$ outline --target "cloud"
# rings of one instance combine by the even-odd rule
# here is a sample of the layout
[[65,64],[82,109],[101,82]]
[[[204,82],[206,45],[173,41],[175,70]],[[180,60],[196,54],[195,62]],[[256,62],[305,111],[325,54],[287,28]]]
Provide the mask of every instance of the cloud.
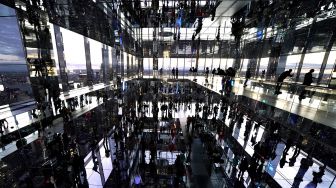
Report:
[[3,61],[9,61],[7,62],[14,61],[25,61],[25,59],[20,56],[14,55],[12,55],[0,54],[0,64],[2,60]]
[[[20,64],[26,63],[25,56],[23,48],[23,45],[16,17],[0,17],[0,28],[1,26],[0,33],[0,64],[4,64],[9,62],[15,64],[19,63]],[[1,11],[1,6],[0,9]]]

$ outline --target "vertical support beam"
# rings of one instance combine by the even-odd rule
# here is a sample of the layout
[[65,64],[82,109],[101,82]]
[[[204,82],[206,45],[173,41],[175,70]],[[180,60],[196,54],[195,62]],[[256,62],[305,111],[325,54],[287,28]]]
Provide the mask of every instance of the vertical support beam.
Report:
[[269,79],[276,74],[276,69],[277,69],[280,56],[281,50],[281,45],[277,45],[279,46],[272,46],[271,52],[267,68],[266,73],[266,79]]
[[101,157],[100,152],[100,150],[99,145],[95,150],[96,155],[98,164],[99,174],[101,178],[101,181],[102,185],[105,185],[105,178],[103,169]]
[[58,58],[59,64],[60,77],[62,86],[63,93],[69,91],[68,78],[67,72],[66,69],[66,64],[64,56],[64,46],[63,41],[62,34],[60,30],[60,27],[56,25],[54,25],[54,29],[56,45]]
[[103,82],[106,84],[108,84],[110,80],[109,81],[110,76],[109,63],[110,62],[109,59],[109,54],[108,47],[107,45],[103,45],[102,52],[102,63],[103,63],[102,67],[103,77]]
[[319,84],[322,80],[324,73],[327,63],[330,53],[331,50],[336,38],[336,26],[333,31],[327,46],[326,50],[322,63],[319,74],[317,81],[317,84]]
[[119,70],[121,71],[119,73],[120,75],[121,80],[124,76],[124,57],[125,59],[124,54],[124,49],[121,45],[120,50],[121,48],[120,53],[120,59],[119,64],[118,64],[120,68]]
[[126,75],[128,79],[130,76],[130,70],[131,72],[130,67],[130,57],[129,56],[131,55],[127,54],[126,57],[127,55],[126,63],[127,63],[126,67],[127,71],[126,69]]
[[235,48],[235,60],[233,64],[233,68],[236,70],[239,70],[241,65],[241,57],[240,42],[240,38],[239,41],[236,41]]
[[116,50],[114,47],[110,50],[112,50],[112,58],[111,56],[112,60],[112,73],[111,71],[112,76],[112,80],[115,81],[117,80],[118,68],[118,63]]
[[255,77],[256,79],[259,75],[259,71],[260,67],[261,59],[263,55],[264,48],[266,40],[267,32],[267,27],[265,27],[264,32],[263,39],[262,39],[259,53],[256,67],[255,72]]
[[195,67],[197,70],[198,72],[198,67],[199,57],[200,43],[200,36],[197,40],[197,46],[196,59],[196,63]]
[[85,54],[86,60],[87,76],[87,84],[88,86],[92,86],[93,84],[93,71],[91,65],[90,47],[90,45],[89,41],[87,37],[84,37],[84,42]]
[[[208,43],[208,38],[207,36],[207,41],[204,43],[206,44],[205,47],[205,55],[204,66],[204,70],[203,70],[204,72],[206,65],[207,67],[206,61],[207,63],[207,57],[208,53],[207,55]],[[210,69],[211,71],[212,69],[212,64]]]
[[300,78],[301,71],[303,64],[303,62],[309,46],[310,46],[312,39],[313,35],[315,32],[315,26],[317,18],[318,17],[314,17],[313,21],[309,29],[305,42],[301,57],[299,63],[297,70],[296,77],[295,81],[298,82]]

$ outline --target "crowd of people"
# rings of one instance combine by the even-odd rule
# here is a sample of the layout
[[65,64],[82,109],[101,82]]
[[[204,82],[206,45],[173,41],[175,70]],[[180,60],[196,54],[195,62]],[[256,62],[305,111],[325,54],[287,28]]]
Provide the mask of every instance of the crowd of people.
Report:
[[[264,183],[266,179],[265,165],[276,158],[279,144],[285,144],[278,167],[283,168],[287,165],[292,168],[296,163],[301,151],[305,151],[309,154],[300,160],[300,167],[294,179],[293,188],[298,187],[302,181],[305,174],[313,162],[311,148],[307,146],[307,139],[305,135],[295,136],[297,132],[293,131],[285,137],[283,125],[272,119],[261,117],[236,99],[232,100],[231,96],[234,82],[233,77],[235,73],[228,69],[222,79],[222,94],[218,95],[193,83],[186,82],[167,84],[157,81],[152,84],[148,81],[141,81],[129,82],[125,91],[111,95],[123,103],[116,105],[123,110],[121,116],[110,107],[118,103],[105,92],[94,92],[98,105],[103,98],[103,105],[96,110],[87,112],[83,117],[84,124],[78,127],[72,116],[72,112],[92,102],[92,95],[81,95],[59,103],[57,109],[64,121],[64,132],[52,136],[40,135],[44,158],[57,161],[58,171],[53,170],[55,166],[46,166],[43,171],[45,187],[57,185],[70,185],[87,186],[83,157],[83,153],[90,152],[94,165],[93,170],[97,172],[101,169],[97,154],[98,142],[102,139],[106,157],[112,156],[113,162],[113,168],[111,178],[114,185],[127,184],[132,176],[128,170],[133,169],[134,185],[139,187],[151,181],[155,183],[158,176],[158,160],[157,151],[162,148],[160,134],[164,134],[167,129],[170,140],[166,147],[169,152],[179,152],[172,167],[172,184],[174,188],[184,184],[183,178],[188,170],[192,174],[190,169],[193,139],[200,138],[208,155],[208,173],[210,177],[215,163],[222,165],[228,160],[232,160],[230,179],[237,188],[245,181],[247,172],[250,185],[258,185]],[[243,139],[245,144],[250,143],[253,148],[254,154],[249,156],[241,150],[234,153],[233,159],[225,158],[227,151],[221,148],[233,140],[232,134],[237,129],[241,129],[244,127]],[[181,105],[185,106],[185,112],[194,110],[192,115],[187,118],[184,136],[187,146],[184,150],[180,143],[182,127],[175,121],[165,129],[159,126],[160,121],[170,121],[174,119],[174,112],[181,110]],[[321,182],[327,165],[322,165],[318,172],[313,173],[314,178],[308,185],[316,187]],[[135,160],[128,155],[138,144],[140,153],[139,167],[130,166],[130,160]],[[277,88],[277,92],[281,90],[281,83],[287,76],[293,76],[290,69],[279,76]],[[311,85],[313,69],[305,75],[304,85]],[[152,129],[152,135],[147,138],[143,135],[146,125]],[[0,130],[8,128],[7,120],[0,120]],[[29,185],[34,172],[29,171],[28,175],[24,182]],[[178,79],[178,69],[172,68],[172,77]],[[261,127],[265,130],[261,139],[257,139],[258,132]],[[212,74],[221,74],[221,69],[217,70],[213,69]],[[246,73],[245,87],[247,80],[251,77],[251,73]],[[146,153],[149,149],[150,156],[148,163]],[[292,155],[288,157],[290,149],[294,150]],[[115,140],[111,149],[110,139]],[[210,70],[206,68],[206,78]],[[41,108],[44,113],[47,107]],[[86,125],[101,125],[99,126],[84,126]],[[148,108],[151,103],[152,109]],[[67,171],[68,167],[73,170]],[[195,68],[191,68],[192,73]]]

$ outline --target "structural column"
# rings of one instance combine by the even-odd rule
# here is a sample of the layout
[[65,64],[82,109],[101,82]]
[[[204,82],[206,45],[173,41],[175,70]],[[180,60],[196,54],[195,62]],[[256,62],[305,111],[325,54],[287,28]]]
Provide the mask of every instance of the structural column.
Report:
[[318,17],[314,17],[314,18],[308,32],[307,37],[305,41],[304,47],[302,53],[299,63],[299,65],[297,69],[296,77],[295,81],[299,81],[302,67],[303,66],[303,62],[309,46],[310,46],[312,39],[313,36],[315,32],[315,26],[314,28],[317,18]]
[[319,74],[317,81],[317,85],[318,84],[322,81],[325,69],[329,58],[330,52],[335,41],[336,37],[336,26],[333,31],[327,46],[326,49],[326,50],[322,63]]
[[90,47],[90,45],[89,41],[87,37],[84,37],[84,42],[85,54],[86,60],[87,76],[87,84],[88,86],[92,86],[93,84],[93,71],[91,65]]
[[60,77],[62,86],[62,90],[65,92],[69,90],[68,78],[66,66],[66,62],[64,56],[64,46],[63,41],[62,34],[60,30],[60,27],[56,25],[54,25],[55,40],[56,42],[57,53],[59,64]]

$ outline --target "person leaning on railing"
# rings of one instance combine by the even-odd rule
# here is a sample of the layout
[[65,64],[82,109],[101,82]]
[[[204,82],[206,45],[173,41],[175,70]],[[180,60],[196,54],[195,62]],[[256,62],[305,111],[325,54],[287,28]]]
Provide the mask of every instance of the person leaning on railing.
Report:
[[280,91],[280,90],[282,86],[283,82],[288,76],[293,77],[294,74],[292,74],[292,69],[287,70],[289,71],[283,71],[285,72],[281,73],[277,80],[277,84],[275,90],[275,95],[283,93],[281,92]]
[[304,80],[302,85],[305,87],[303,89],[299,96],[299,99],[300,101],[305,98],[305,95],[307,91],[305,88],[307,87],[305,86],[309,86],[311,85],[313,81],[313,77],[312,75],[314,71],[314,69],[312,69],[307,73],[305,75]]

